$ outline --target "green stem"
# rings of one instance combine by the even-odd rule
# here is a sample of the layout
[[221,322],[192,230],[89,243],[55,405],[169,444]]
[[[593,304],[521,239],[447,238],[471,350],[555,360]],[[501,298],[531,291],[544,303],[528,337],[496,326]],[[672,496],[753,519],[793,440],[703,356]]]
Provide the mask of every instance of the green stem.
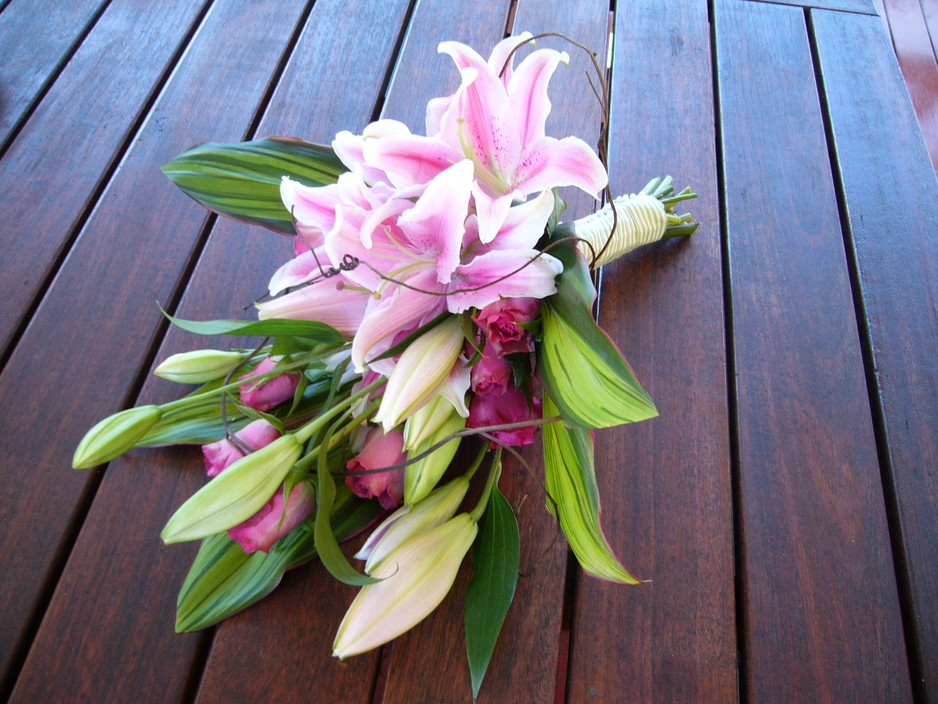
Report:
[[238,380],[198,394],[186,396],[159,406],[160,410],[164,412],[177,409],[198,401],[230,391],[236,390],[249,383],[259,383],[289,371],[305,368],[311,362],[334,354],[336,350],[330,350],[329,354],[323,353],[311,354],[270,371],[253,377],[249,380]]
[[343,412],[356,402],[386,382],[386,380],[382,377],[341,402],[313,420],[293,432],[294,436],[299,442],[304,443],[315,433],[323,427],[330,421],[338,415]]
[[491,493],[497,483],[501,473],[501,447],[495,451],[495,454],[486,483],[479,501],[476,506],[470,513],[474,521],[478,522],[481,518],[488,504]]

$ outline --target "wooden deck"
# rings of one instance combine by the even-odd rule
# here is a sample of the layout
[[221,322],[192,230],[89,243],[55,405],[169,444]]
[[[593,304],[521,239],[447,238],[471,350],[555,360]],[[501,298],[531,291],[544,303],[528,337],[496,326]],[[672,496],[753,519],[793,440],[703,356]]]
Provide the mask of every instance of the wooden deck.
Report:
[[[603,271],[599,319],[642,377],[662,413],[656,420],[596,433],[605,532],[629,569],[652,583],[631,589],[592,580],[571,565],[534,478],[510,464],[502,484],[520,513],[523,576],[479,701],[503,703],[938,703],[938,241],[938,185],[892,47],[872,0],[628,2],[610,16],[608,0],[451,2],[444,0],[69,0],[0,0],[0,247],[5,294],[0,300],[0,525],[1,698],[19,704],[74,702],[348,702],[352,704],[470,702],[459,591],[413,632],[378,651],[340,663],[329,655],[334,632],[355,590],[337,584],[317,562],[291,572],[274,595],[214,629],[182,636],[173,633],[175,598],[196,546],[163,546],[157,535],[176,507],[205,481],[199,453],[180,449],[135,451],[93,472],[69,469],[74,446],[94,421],[125,406],[173,399],[179,389],[148,375],[156,360],[205,342],[166,326],[155,302],[187,318],[236,317],[290,252],[288,240],[208,215],[168,183],[158,166],[195,143],[288,134],[326,143],[342,128],[356,131],[378,116],[396,117],[422,132],[424,102],[455,88],[455,72],[435,47],[456,38],[484,51],[511,30],[558,30],[601,50],[614,28],[611,176],[615,191],[632,191],[663,172],[696,189],[697,235],[637,252]],[[553,82],[550,133],[595,140],[599,126],[580,55]],[[588,213],[592,203],[573,197],[573,215]]]

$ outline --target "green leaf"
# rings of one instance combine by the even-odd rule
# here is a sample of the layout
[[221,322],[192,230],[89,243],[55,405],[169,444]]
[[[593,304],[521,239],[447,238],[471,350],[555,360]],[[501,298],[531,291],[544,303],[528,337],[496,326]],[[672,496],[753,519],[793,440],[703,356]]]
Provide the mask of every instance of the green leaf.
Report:
[[[189,632],[210,626],[248,607],[274,590],[279,583],[284,572],[308,561],[316,556],[313,533],[313,519],[309,518],[273,546],[268,554],[258,552],[247,554],[223,532],[204,539],[177,599],[176,632]],[[330,525],[339,540],[344,540],[358,533],[376,519],[382,511],[377,502],[360,499],[344,486],[340,486],[333,507]]]
[[333,346],[341,344],[345,339],[337,330],[326,324],[316,321],[284,319],[274,319],[251,321],[224,319],[205,321],[195,321],[177,318],[164,311],[165,316],[175,325],[183,330],[203,335],[224,335],[269,336],[294,336]]
[[541,310],[542,330],[538,369],[546,387],[564,419],[570,424],[588,428],[601,428],[656,417],[657,411],[648,393],[614,344],[592,318],[591,306],[595,293],[583,258],[565,259],[559,247],[551,251],[564,259],[566,267],[559,280],[557,293],[543,301]]
[[[606,541],[599,522],[600,504],[594,469],[592,437],[587,429],[576,427],[567,428],[560,421],[547,424],[543,427],[543,451],[547,490],[556,502],[557,518],[574,554],[585,571],[597,577],[619,583],[636,584],[641,583],[623,567]],[[557,415],[557,407],[546,393],[543,398],[543,410],[545,417]]]
[[[333,531],[329,517],[336,497],[336,486],[328,467],[328,453],[320,449],[317,465],[317,506],[314,533],[316,548],[324,565],[335,578],[344,583],[356,586],[362,586],[383,581],[359,573],[349,562],[339,548],[337,537]],[[331,427],[323,439],[320,448],[328,447],[331,435]]]
[[283,175],[309,186],[321,186],[334,183],[346,169],[330,147],[312,144],[298,139],[267,138],[259,140],[233,144],[209,143],[193,147],[164,165],[161,170],[185,193],[210,210],[241,221],[260,225],[285,234],[295,234],[292,218],[280,199],[280,186]]
[[510,505],[496,487],[493,491],[486,511],[479,523],[479,532],[474,545],[472,578],[468,586],[464,605],[467,654],[473,689],[473,699],[477,698],[501,628],[514,595],[518,577],[520,554],[518,525]]

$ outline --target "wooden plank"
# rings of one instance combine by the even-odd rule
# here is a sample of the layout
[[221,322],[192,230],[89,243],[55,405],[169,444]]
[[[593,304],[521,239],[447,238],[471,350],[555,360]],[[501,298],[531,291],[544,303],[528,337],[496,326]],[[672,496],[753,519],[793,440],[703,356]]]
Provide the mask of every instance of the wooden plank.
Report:
[[[69,467],[75,445],[88,427],[126,402],[161,323],[154,301],[169,303],[198,241],[206,217],[201,209],[181,196],[159,171],[159,166],[192,144],[212,139],[233,141],[241,138],[268,86],[300,10],[286,11],[280,1],[224,0],[212,10],[88,223],[0,378],[0,397],[19,400],[0,409],[4,456],[18,458],[3,474],[2,553],[8,558],[2,575],[4,667],[15,666],[18,653],[26,646],[70,546],[88,494],[93,493],[100,473],[72,471]],[[156,516],[165,519],[193,486],[196,475],[180,476],[172,466],[179,454],[150,453],[134,456],[136,472],[120,475],[122,484],[105,484],[39,631],[12,700],[24,702],[71,700],[81,692],[87,701],[134,700],[140,691],[175,702],[186,688],[186,668],[198,639],[172,637],[173,592],[183,572],[178,555],[160,549]],[[219,54],[234,44],[246,61],[219,62]]]
[[877,14],[877,10],[873,0],[746,0],[753,2],[760,2],[810,8],[818,8],[839,11],[843,11],[866,14]]
[[896,55],[931,158],[933,169],[938,169],[938,65],[926,23],[922,5],[916,0],[885,0]]
[[738,462],[739,518],[743,680],[746,702],[860,701],[909,702],[911,695],[878,461],[836,200],[802,11],[776,5],[717,2],[715,18],[725,192],[725,211],[731,281]]
[[[160,77],[170,65],[181,43],[205,4],[178,0],[142,4],[128,0],[112,2],[0,161],[0,199],[4,204],[4,226],[0,231],[0,248],[4,253],[4,273],[8,282],[0,302],[0,354],[4,353],[34,300],[93,200],[110,163],[116,158]],[[135,40],[126,41],[131,27]]]
[[14,0],[0,15],[0,54],[4,59],[0,66],[0,84],[3,88],[0,98],[0,145],[5,143],[11,131],[23,117],[38,95],[69,55],[88,28],[95,21],[106,0],[76,0],[66,3],[52,1],[39,4],[32,0]]
[[648,0],[617,14],[612,88],[611,177],[615,192],[635,192],[652,177],[672,173],[679,187],[692,186],[700,196],[688,205],[702,225],[691,240],[649,246],[603,269],[599,320],[647,386],[660,411],[659,419],[597,432],[597,470],[602,496],[604,530],[627,566],[651,584],[625,588],[583,576],[578,581],[568,692],[570,702],[610,702],[628,699],[637,702],[736,702],[736,635],[733,602],[733,535],[720,238],[713,130],[713,99],[707,7],[700,4],[667,5]]
[[[218,627],[197,699],[198,704],[244,701],[308,702],[312,691],[324,701],[354,704],[370,704],[379,660],[377,652],[340,662],[332,657],[331,646],[339,623],[356,590],[338,582],[317,562],[286,575],[276,594]],[[319,1],[314,8],[258,132],[304,136],[327,144],[340,129],[360,130],[369,120],[380,93],[408,8],[408,1],[369,0],[351,3],[341,0]],[[186,295],[185,306],[197,306],[201,316],[215,316],[256,295],[276,268],[289,257],[264,233],[235,231],[225,223],[214,233]],[[221,288],[221,297],[213,293],[232,266],[258,268],[264,281],[260,287],[233,282]],[[349,45],[349,35],[343,28],[359,22],[373,29]],[[259,240],[254,252],[233,256],[231,242]],[[167,353],[179,348],[178,336],[171,335],[164,346]],[[149,530],[157,532],[166,516],[156,516]],[[246,679],[244,672],[263,670],[264,677]],[[207,297],[213,301],[213,311],[202,303]],[[322,106],[311,114],[309,105]],[[177,585],[162,585],[171,591]]]
[[[893,519],[903,547],[900,563],[911,605],[905,625],[912,643],[913,674],[921,680],[919,701],[938,702],[938,518],[938,450],[934,430],[938,422],[938,373],[933,352],[938,348],[938,325],[933,302],[938,298],[938,247],[934,235],[934,209],[938,199],[938,188],[885,35],[875,21],[818,12],[811,14],[849,223],[850,239],[864,301],[865,331],[870,348],[878,422],[882,427],[888,480],[898,514]],[[855,61],[848,45],[869,47],[865,61]]]

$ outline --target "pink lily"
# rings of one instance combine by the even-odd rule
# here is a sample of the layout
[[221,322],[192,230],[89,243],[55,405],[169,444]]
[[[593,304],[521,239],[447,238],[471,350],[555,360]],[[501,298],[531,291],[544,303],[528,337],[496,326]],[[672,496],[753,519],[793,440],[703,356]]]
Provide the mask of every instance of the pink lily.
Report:
[[452,57],[462,77],[461,84],[453,96],[432,101],[428,107],[427,137],[405,133],[399,130],[385,132],[382,137],[363,144],[362,154],[365,161],[386,173],[391,182],[398,187],[425,182],[427,178],[465,157],[473,162],[476,181],[473,196],[479,219],[480,240],[488,243],[497,235],[514,199],[559,186],[575,186],[595,197],[607,182],[606,172],[593,150],[582,140],[571,136],[560,140],[545,136],[545,123],[551,107],[546,88],[558,64],[569,60],[567,53],[544,49],[533,52],[512,72],[510,64],[503,75],[498,75],[510,51],[530,38],[529,33],[504,40],[496,46],[488,63],[469,47],[453,41],[440,44],[439,51]]
[[518,208],[519,214],[505,220],[504,248],[501,241],[481,246],[469,222],[467,227],[474,172],[471,161],[462,160],[433,177],[415,203],[411,198],[393,196],[381,206],[383,218],[344,217],[344,208],[338,225],[327,237],[325,247],[333,261],[350,254],[365,263],[344,275],[356,285],[375,292],[376,297],[368,301],[361,325],[353,341],[352,360],[360,370],[367,361],[390,347],[395,332],[415,329],[445,310],[455,314],[473,307],[481,308],[502,298],[524,296],[543,298],[555,292],[555,277],[561,272],[561,262],[548,255],[542,255],[534,248],[549,215],[553,199],[539,198]]

